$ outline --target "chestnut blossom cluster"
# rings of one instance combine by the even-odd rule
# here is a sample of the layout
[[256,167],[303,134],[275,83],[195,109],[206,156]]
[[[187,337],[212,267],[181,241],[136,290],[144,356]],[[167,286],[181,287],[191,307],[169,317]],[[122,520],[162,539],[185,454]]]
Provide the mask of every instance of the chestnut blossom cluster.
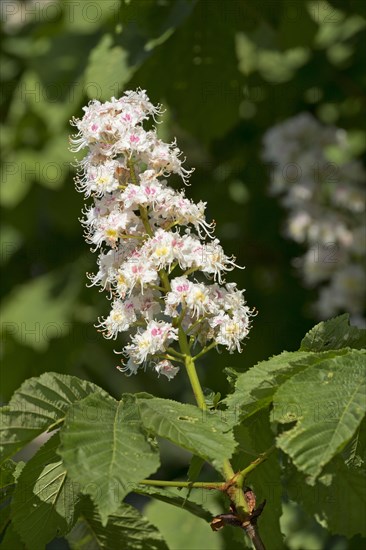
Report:
[[342,311],[347,311],[352,315],[354,324],[364,325],[363,316],[366,286],[365,262],[366,252],[366,232],[365,217],[366,195],[366,174],[361,163],[354,159],[336,163],[328,160],[329,151],[347,152],[349,146],[346,131],[332,126],[322,126],[311,114],[302,113],[268,130],[264,137],[263,158],[272,166],[271,193],[281,196],[282,203],[289,211],[285,230],[288,237],[307,246],[307,252],[293,263],[300,268],[305,283],[310,286],[320,285],[319,296],[314,308],[319,318],[326,318]]
[[[134,374],[142,367],[150,366],[170,379],[174,377],[185,358],[181,346],[182,339],[200,354],[220,344],[230,351],[241,351],[242,342],[249,332],[251,312],[244,300],[243,291],[237,289],[236,284],[225,282],[225,274],[236,267],[235,258],[226,255],[218,239],[213,236],[213,224],[208,223],[205,216],[206,202],[195,203],[186,196],[184,190],[177,190],[168,185],[167,177],[176,173],[185,184],[192,172],[184,168],[181,153],[175,142],[167,143],[159,139],[155,127],[150,125],[162,114],[161,107],[152,105],[144,90],[126,91],[120,99],[113,98],[105,103],[93,100],[84,108],[84,117],[70,121],[79,131],[71,140],[72,151],[76,152],[86,148],[88,153],[79,163],[79,171],[75,180],[77,189],[93,202],[83,208],[82,224],[85,230],[85,239],[98,254],[98,272],[88,275],[91,284],[107,292],[110,303],[110,310],[107,316],[99,318],[97,326],[106,338],[115,339],[122,333],[126,333],[128,341],[121,352],[125,358],[120,369]],[[150,120],[149,130],[143,127]]]

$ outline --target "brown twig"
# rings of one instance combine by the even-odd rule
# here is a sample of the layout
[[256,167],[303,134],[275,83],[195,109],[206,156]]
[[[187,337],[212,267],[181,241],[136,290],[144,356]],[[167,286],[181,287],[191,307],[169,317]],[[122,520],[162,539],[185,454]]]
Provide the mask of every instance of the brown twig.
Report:
[[[264,508],[266,501],[263,501],[256,509],[256,498],[254,492],[248,487],[244,487],[244,495],[250,512],[244,517],[238,513],[233,502],[231,502],[230,509],[231,513],[221,514],[213,518],[211,522],[211,528],[215,531],[219,530],[228,525],[241,528],[244,530],[254,546],[255,550],[265,550],[265,546],[259,534],[257,524],[257,520]],[[227,484],[227,493],[229,497],[230,484]]]

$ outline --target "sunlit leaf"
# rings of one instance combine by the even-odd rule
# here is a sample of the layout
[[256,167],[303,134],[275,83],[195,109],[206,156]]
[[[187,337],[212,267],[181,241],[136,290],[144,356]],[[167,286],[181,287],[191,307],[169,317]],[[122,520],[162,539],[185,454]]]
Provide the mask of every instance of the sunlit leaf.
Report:
[[334,350],[348,347],[356,349],[366,348],[366,329],[359,328],[355,326],[350,326],[348,314],[344,314],[330,320],[319,323],[310,330],[302,340],[300,350],[317,352],[316,351]]
[[66,416],[65,425],[61,433],[61,443],[60,454],[73,481],[81,484],[83,493],[90,495],[97,507],[104,525],[106,525],[108,516],[115,513],[121,501],[132,489],[135,484],[156,471],[160,463],[157,446],[151,441],[149,441],[142,425],[133,399],[127,395],[121,401],[117,401],[109,396],[94,394],[74,405]]
[[14,394],[9,404],[1,409],[1,443],[0,450],[2,454],[2,460],[12,456],[19,450],[41,433],[60,426],[64,419],[67,410],[72,403],[86,397],[90,393],[103,391],[91,382],[81,380],[75,377],[53,373],[46,373],[37,378],[28,379]]
[[180,510],[165,503],[156,501],[151,503],[145,507],[144,512],[147,517],[153,524],[157,526],[167,542],[171,550],[200,550],[204,549],[217,550],[222,549],[222,542],[219,535],[211,531],[208,523],[197,517],[195,517],[184,510]]
[[277,445],[290,457],[297,468],[313,478],[317,477],[328,462],[345,447],[355,433],[366,412],[366,352],[354,350],[345,355],[328,359],[295,375],[280,387],[274,397],[274,405],[273,420],[283,424],[296,423],[277,437]]
[[67,537],[71,550],[110,550],[116,548],[123,548],[123,550],[169,550],[157,528],[153,525],[134,508],[127,504],[121,504],[113,515],[109,519],[108,523],[104,525],[95,509],[90,502],[85,499],[82,504],[82,514],[74,527]]
[[18,480],[12,501],[12,521],[16,530],[29,550],[38,550],[46,545],[51,540],[69,532],[74,522],[75,507],[78,501],[79,486],[71,482],[63,465],[56,453],[59,443],[59,434],[56,434],[42,446],[36,454],[25,466]]
[[174,443],[211,462],[217,469],[222,470],[223,461],[231,456],[236,445],[233,435],[229,430],[230,426],[220,418],[220,412],[212,411],[202,411],[195,406],[179,403],[171,400],[155,398],[145,399],[139,398],[137,402],[142,421],[146,429],[159,436],[169,440]]

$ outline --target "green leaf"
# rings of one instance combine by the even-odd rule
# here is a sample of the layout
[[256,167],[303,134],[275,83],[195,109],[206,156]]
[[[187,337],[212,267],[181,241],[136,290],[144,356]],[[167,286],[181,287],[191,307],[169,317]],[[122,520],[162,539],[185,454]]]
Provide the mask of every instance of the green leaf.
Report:
[[10,519],[10,506],[12,497],[16,486],[15,484],[21,472],[24,467],[25,463],[21,461],[17,463],[7,459],[0,467],[0,538]]
[[10,460],[6,460],[2,465],[0,469],[0,534],[3,532],[10,519],[10,503],[12,495],[14,491],[15,485],[14,474],[16,463]]
[[205,460],[200,457],[196,455],[193,455],[190,463],[187,475],[188,480],[193,482],[197,480],[200,473],[205,462]]
[[[239,105],[242,99],[233,34],[233,28],[240,18],[245,18],[245,8],[240,6],[234,10],[224,9],[227,25],[222,25],[222,14],[214,2],[196,2],[189,17],[166,41],[163,45],[155,49],[152,55],[146,59],[134,76],[131,86],[140,86],[147,89],[151,97],[165,97],[168,104],[174,106],[177,119],[182,126],[198,139],[208,140],[223,136],[237,124],[239,116]],[[196,93],[189,93],[189,90],[196,90]],[[161,82],[165,82],[163,92]],[[191,100],[186,100],[188,93]],[[238,8],[241,13],[237,14]]]
[[120,402],[109,396],[94,394],[73,405],[67,413],[64,427],[61,433],[61,446],[59,452],[72,479],[81,484],[83,493],[91,496],[96,505],[101,516],[103,525],[106,525],[108,516],[115,513],[120,503],[136,483],[155,472],[159,466],[159,456],[157,447],[148,439],[139,418],[134,398],[126,394]]
[[153,497],[153,498],[172,505],[184,510],[209,522],[212,518],[211,513],[203,506],[191,500],[187,497],[183,497],[178,489],[171,488],[167,489],[154,487],[145,485],[137,485],[133,490],[133,492]]
[[247,417],[261,409],[269,406],[277,389],[291,376],[328,357],[332,357],[340,352],[311,353],[302,351],[290,352],[286,352],[259,363],[244,373],[240,374],[237,378],[234,392],[227,397],[223,402],[229,407],[229,416],[233,417],[233,421],[237,424],[240,417]]
[[37,153],[26,149],[19,149],[8,156],[7,160],[2,164],[1,171],[2,191],[0,199],[0,204],[6,208],[13,208],[18,205],[18,203],[22,201],[28,192],[31,185],[32,179],[30,175],[34,169],[36,161]]
[[303,505],[305,510],[316,518],[319,523],[327,528],[331,533],[343,535],[349,538],[359,534],[366,538],[366,524],[364,520],[366,516],[366,475],[364,470],[349,468],[340,457],[336,457],[325,469],[324,473],[313,486],[308,485],[306,476],[293,468],[287,468],[286,486],[288,490],[289,497]]
[[208,408],[216,408],[221,398],[221,393],[219,392],[215,392],[209,388],[203,388],[204,398],[205,398],[205,402]]
[[349,314],[344,314],[328,321],[322,322],[311,329],[302,340],[300,350],[305,351],[323,351],[331,349],[334,350],[348,347],[356,349],[366,348],[366,329],[360,329],[354,326],[349,326]]
[[[247,415],[267,406],[271,401],[273,394],[280,383],[296,369],[296,364],[299,359],[306,358],[308,354],[304,352],[286,352],[259,363],[245,372],[237,376],[234,392],[227,397],[224,401],[228,408],[237,412],[243,412]],[[259,398],[259,390],[262,392]],[[255,389],[258,392],[254,395]]]
[[64,25],[72,34],[72,41],[76,41],[74,37],[81,35],[84,39],[86,39],[85,35],[98,32],[101,25],[105,25],[107,20],[111,18],[115,23],[120,5],[119,0],[93,0],[93,4],[88,5],[76,3],[72,0],[64,0],[60,7],[64,9]]
[[63,465],[56,453],[59,443],[59,434],[57,433],[46,442],[25,466],[19,478],[12,500],[12,519],[14,527],[29,550],[38,550],[43,547],[54,538],[68,533],[74,524],[74,512],[78,499],[80,488],[77,484],[71,482]]
[[170,550],[209,550],[218,550],[222,548],[222,543],[219,534],[211,531],[209,524],[205,522],[201,519],[193,516],[186,511],[168,505],[162,502],[155,501],[147,505],[144,510],[144,513],[151,522],[157,526],[167,542],[169,546]]
[[16,532],[12,523],[10,523],[7,528],[4,537],[1,541],[1,550],[27,550],[27,548],[22,542],[17,532]]
[[352,350],[345,355],[327,359],[294,376],[280,387],[274,397],[274,420],[283,424],[296,422],[295,426],[280,434],[277,439],[277,445],[290,456],[297,468],[315,479],[330,460],[345,447],[355,433],[366,411],[365,393],[366,389],[366,352]]
[[12,461],[11,459],[7,460],[1,465],[0,470],[0,489],[6,489],[7,487],[15,482],[14,478],[14,474],[16,467],[16,462]]
[[1,252],[0,257],[0,265],[6,264],[22,245],[23,239],[22,235],[16,228],[11,225],[5,224],[1,224],[0,229],[0,248]]
[[65,287],[60,288],[60,274],[51,272],[30,281],[14,289],[7,297],[3,304],[1,332],[8,332],[20,343],[41,351],[47,349],[50,340],[67,335],[70,330],[70,319],[75,309],[75,298],[80,289],[80,280],[73,277]]
[[225,459],[231,457],[236,445],[233,435],[229,430],[230,426],[220,418],[220,411],[203,411],[193,405],[183,404],[171,400],[156,398],[138,399],[137,402],[142,421],[146,429],[156,435],[164,438],[181,447],[188,450],[213,464],[218,470],[222,471],[222,464]]
[[[286,545],[286,549],[294,550],[313,549],[321,550],[327,547],[327,539],[329,539],[329,532],[320,525],[313,516],[306,511],[302,505],[286,497],[282,504],[283,512],[281,518],[281,527],[285,536]],[[347,550],[356,550],[352,545],[346,545]]]
[[118,96],[124,85],[130,78],[132,74],[132,68],[128,66],[128,56],[126,51],[119,46],[112,47],[113,41],[112,35],[106,33],[99,43],[91,52],[88,65],[85,74],[85,86],[88,93],[89,97],[93,99],[97,96],[99,100],[103,101],[108,100],[113,96]]
[[120,548],[124,550],[169,550],[158,530],[133,507],[123,503],[109,519],[107,525],[103,525],[102,521],[89,500],[85,499],[82,505],[82,514],[78,521],[70,533],[66,537],[72,550],[108,550]]
[[[251,487],[256,495],[257,505],[265,499],[267,502],[262,514],[258,520],[259,531],[266,547],[279,549],[284,546],[283,538],[280,527],[280,517],[282,513],[282,496],[281,471],[277,450],[270,454],[268,458],[249,474],[245,481],[245,485]],[[264,452],[275,444],[275,435],[271,429],[268,410],[262,410],[248,418],[240,425],[235,428],[234,433],[239,445],[231,463],[235,472],[246,467]]]
[[356,432],[348,444],[342,452],[342,456],[344,459],[345,464],[349,467],[357,468],[361,468],[363,464],[366,464],[366,418],[364,418]]
[[[318,27],[309,14],[308,4],[304,3],[298,3],[294,4],[291,0],[283,0],[281,7],[281,19],[278,28],[278,35],[281,47],[284,49],[293,48],[300,45],[308,48],[312,43],[318,29]],[[301,25],[294,24],[294,20],[301,21]]]
[[68,407],[73,403],[84,398],[90,393],[99,392],[104,392],[96,385],[71,376],[54,373],[46,373],[37,378],[32,378],[26,381],[22,385],[14,394],[8,406],[1,408],[1,425],[0,429],[1,439],[0,451],[2,455],[2,460],[12,456],[19,450],[41,433],[54,428],[63,422]]
[[228,368],[224,368],[224,372],[230,386],[234,387],[238,377],[240,374],[239,372],[230,367],[226,367]]

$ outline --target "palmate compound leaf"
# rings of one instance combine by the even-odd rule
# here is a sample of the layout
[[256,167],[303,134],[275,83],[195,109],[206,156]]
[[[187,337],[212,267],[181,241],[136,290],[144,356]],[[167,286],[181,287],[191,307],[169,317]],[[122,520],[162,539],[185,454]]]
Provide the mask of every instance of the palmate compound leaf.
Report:
[[274,397],[273,420],[283,424],[296,422],[295,426],[291,427],[277,437],[277,446],[290,456],[297,468],[309,476],[313,481],[320,474],[324,466],[337,454],[341,451],[352,438],[366,413],[366,352],[361,350],[349,350],[347,354],[327,359],[295,375],[280,387]]
[[60,435],[61,445],[59,452],[72,479],[80,484],[82,493],[90,495],[97,507],[103,525],[107,524],[108,516],[115,513],[123,499],[133,488],[135,484],[156,471],[160,463],[158,449],[154,442],[149,440],[140,420],[133,396],[125,395],[120,402],[111,397],[94,394],[70,407],[65,419],[65,424]]
[[168,399],[137,397],[137,404],[142,422],[147,430],[158,436],[162,437],[210,462],[218,471],[222,472],[222,465],[224,460],[231,457],[236,446],[230,424],[226,423],[221,417],[220,411],[203,411],[193,405],[183,404]]
[[84,398],[91,393],[98,392],[103,395],[107,395],[102,389],[90,382],[81,380],[72,376],[55,373],[44,373],[40,377],[27,379],[14,394],[9,404],[1,409],[0,440],[0,452],[3,460],[14,455],[19,450],[41,433],[59,426],[63,421],[67,410],[71,404]]
[[74,515],[79,496],[80,489],[79,485],[71,481],[62,462],[56,452],[59,445],[59,433],[56,433],[40,448],[34,457],[27,462],[20,475],[12,498],[11,509],[12,524],[26,546],[27,550],[38,550],[45,547],[47,543],[53,539],[69,532],[74,524]]
[[349,325],[349,314],[344,314],[335,318],[322,322],[315,326],[306,334],[301,343],[300,350],[313,352],[339,349],[348,347],[356,349],[366,348],[366,329],[360,329],[354,326]]
[[107,524],[103,525],[100,517],[90,501],[91,500],[84,498],[81,507],[81,515],[70,533],[66,537],[70,546],[71,550],[110,550],[114,549],[133,550],[168,550],[167,546],[158,530],[144,517],[133,507],[124,503],[120,504],[113,515],[111,515]]
[[227,414],[231,421],[234,425],[239,423],[241,419],[246,418],[260,410],[269,406],[277,389],[288,379],[295,374],[330,357],[336,356],[348,352],[346,350],[315,353],[304,351],[288,352],[286,351],[265,361],[262,361],[247,371],[239,375],[236,379],[234,392],[223,401],[228,408]]

